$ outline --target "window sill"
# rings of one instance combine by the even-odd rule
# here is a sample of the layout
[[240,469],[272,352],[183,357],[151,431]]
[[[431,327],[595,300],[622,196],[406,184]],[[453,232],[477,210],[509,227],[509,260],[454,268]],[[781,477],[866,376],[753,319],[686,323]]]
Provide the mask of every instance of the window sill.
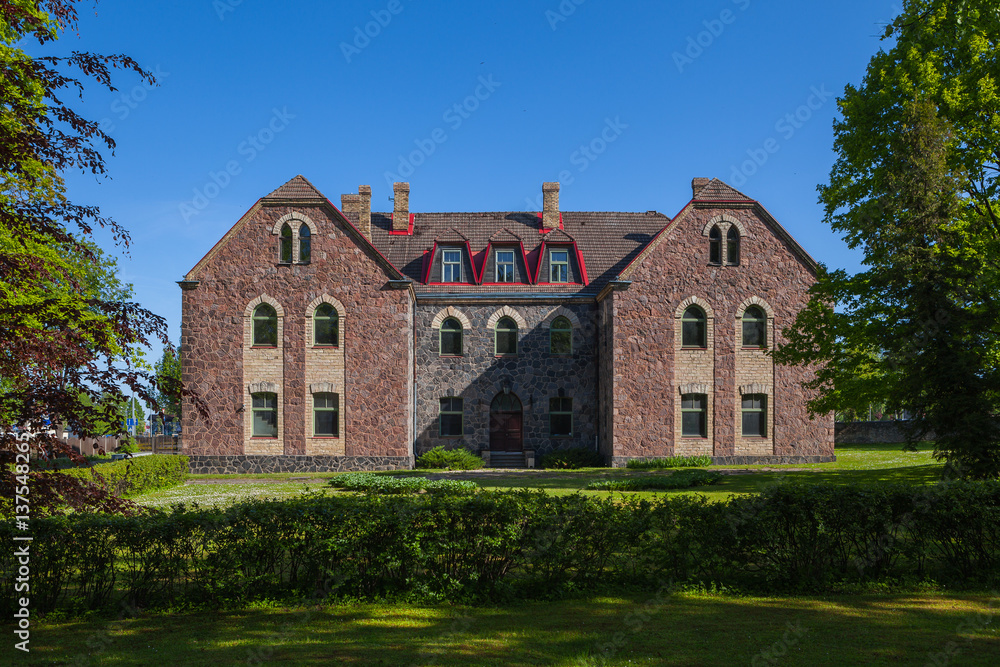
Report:
[[768,440],[770,437],[763,435],[741,435],[742,439],[753,440]]
[[748,351],[767,351],[768,349],[767,347],[751,346],[744,346],[740,349]]
[[710,439],[706,436],[702,435],[682,435],[680,439],[689,440],[700,440],[707,441]]
[[438,437],[439,439],[454,440],[459,440],[464,438],[466,436],[462,435],[439,435]]
[[514,358],[518,357],[518,353],[504,353],[502,354],[495,354],[494,357],[497,358]]
[[339,436],[335,435],[315,435],[311,437],[311,440],[339,440]]
[[312,349],[339,349],[339,345],[314,345],[313,344]]
[[708,349],[707,346],[682,346],[682,351],[704,351]]
[[278,349],[278,346],[274,345],[252,345],[250,349]]
[[277,436],[251,436],[250,440],[257,441],[278,441]]
[[439,353],[439,358],[444,359],[459,359],[464,358],[464,355],[440,355]]

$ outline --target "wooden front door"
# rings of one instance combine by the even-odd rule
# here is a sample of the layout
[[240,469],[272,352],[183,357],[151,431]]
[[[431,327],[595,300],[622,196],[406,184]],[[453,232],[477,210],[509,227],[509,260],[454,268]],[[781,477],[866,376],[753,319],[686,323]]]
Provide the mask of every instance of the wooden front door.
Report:
[[518,398],[512,394],[500,393],[492,402],[490,412],[490,451],[523,452],[522,407]]

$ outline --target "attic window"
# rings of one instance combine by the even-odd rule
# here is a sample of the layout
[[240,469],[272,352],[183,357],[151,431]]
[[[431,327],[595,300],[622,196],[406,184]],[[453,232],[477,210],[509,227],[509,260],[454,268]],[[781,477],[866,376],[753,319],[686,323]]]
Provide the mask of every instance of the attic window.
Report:
[[460,249],[444,249],[442,255],[442,282],[447,283],[453,283],[462,282],[462,254]]
[[568,250],[562,249],[554,249],[550,251],[550,282],[555,283],[565,283],[569,281],[569,255]]
[[514,282],[514,271],[515,265],[514,254],[513,250],[496,250],[496,282],[501,283],[507,283]]

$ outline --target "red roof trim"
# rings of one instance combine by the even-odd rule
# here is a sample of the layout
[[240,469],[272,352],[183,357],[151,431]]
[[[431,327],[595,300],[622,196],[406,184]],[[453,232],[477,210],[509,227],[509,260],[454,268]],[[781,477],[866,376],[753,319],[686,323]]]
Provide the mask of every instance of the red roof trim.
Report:
[[429,253],[425,250],[424,260],[424,264],[421,283],[425,284],[429,284],[430,273],[437,248],[437,242],[435,241],[433,246]]
[[[440,247],[453,247],[453,245],[462,245],[457,242],[453,244],[447,242],[442,245],[435,240],[433,248],[430,252],[429,259],[425,259],[424,274],[422,282],[426,285],[469,285],[469,282],[454,282],[446,283],[429,281],[431,269],[437,252]],[[468,241],[465,241],[465,245],[469,262],[472,268],[473,280],[471,284],[476,285],[480,284],[480,278],[477,274],[475,263],[471,252],[471,248]]]
[[[520,248],[525,269],[528,274],[529,283],[483,283],[485,268],[489,260],[489,254],[494,245],[494,241],[489,241],[486,248],[486,253],[480,273],[477,285],[490,284],[510,284],[531,285],[531,273],[524,247],[523,242],[517,241],[516,243]],[[504,246],[511,246],[515,245],[515,241],[500,241],[497,245]]]
[[[539,219],[540,226],[538,232],[540,234],[546,234],[554,230],[552,229],[547,229],[541,226],[543,219],[543,214],[544,213],[540,212],[536,214]],[[563,230],[563,220],[562,213],[560,210],[559,215],[559,224],[558,229]]]
[[[408,228],[406,231],[400,230],[399,231],[390,229],[387,234],[394,235],[412,235],[414,226],[415,214],[413,213],[409,213]],[[390,216],[390,220],[393,220],[394,212]]]
[[[582,254],[579,249],[575,240],[569,241],[556,241],[551,243],[547,240],[543,239],[540,249],[538,261],[535,271],[534,284],[542,285],[576,284],[589,285],[589,280],[587,274],[585,265]],[[571,246],[574,254],[577,260],[583,282],[579,283],[574,281],[567,283],[542,283],[538,282],[541,264],[543,263],[545,249],[550,246],[563,246],[567,247]]]

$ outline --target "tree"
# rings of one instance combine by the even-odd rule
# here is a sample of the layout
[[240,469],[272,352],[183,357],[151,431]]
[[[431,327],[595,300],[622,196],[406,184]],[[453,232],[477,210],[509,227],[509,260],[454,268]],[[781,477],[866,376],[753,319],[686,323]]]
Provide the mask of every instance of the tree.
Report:
[[181,360],[180,351],[171,344],[166,344],[163,349],[161,357],[154,365],[154,372],[156,377],[158,389],[156,396],[159,407],[165,415],[180,418],[181,410],[179,395],[179,389],[181,385]]
[[[13,497],[14,486],[30,481],[33,512],[49,511],[62,506],[123,511],[137,507],[69,476],[7,467],[18,462],[19,444],[9,425],[28,435],[28,449],[75,455],[63,442],[45,430],[46,421],[63,424],[86,438],[100,434],[101,421],[113,421],[117,433],[125,433],[111,406],[124,399],[123,386],[143,400],[154,402],[155,379],[137,364],[137,352],[153,337],[166,342],[165,320],[132,302],[129,290],[119,283],[95,246],[87,241],[95,225],[109,229],[118,243],[127,247],[130,238],[122,226],[101,214],[98,207],[70,202],[61,174],[70,168],[100,176],[106,173],[101,149],[114,150],[114,143],[95,122],[83,118],[62,101],[66,93],[83,95],[83,83],[68,73],[76,71],[113,92],[112,69],[130,71],[153,83],[153,77],[128,56],[75,52],[65,57],[32,57],[16,45],[29,38],[44,47],[78,24],[74,0],[13,0],[0,6],[0,59],[4,84],[0,89],[0,414],[7,423],[0,433],[0,487],[5,497]],[[100,402],[102,396],[110,396],[115,400]]]
[[822,268],[809,303],[786,333],[789,342],[775,354],[781,363],[822,364],[812,385],[821,391],[809,407],[815,412],[854,408],[869,402],[884,402],[889,411],[909,410],[914,416],[907,434],[908,447],[933,433],[936,457],[949,463],[948,469],[976,479],[1000,476],[1000,438],[996,412],[1000,397],[1000,222],[997,203],[1000,169],[1000,59],[997,47],[1000,36],[1000,13],[993,2],[982,0],[906,0],[902,12],[886,30],[886,38],[897,40],[892,48],[873,57],[860,87],[848,86],[839,102],[843,118],[834,123],[836,160],[828,184],[819,188],[827,222],[843,235],[849,246],[863,250],[866,270],[854,276]]

